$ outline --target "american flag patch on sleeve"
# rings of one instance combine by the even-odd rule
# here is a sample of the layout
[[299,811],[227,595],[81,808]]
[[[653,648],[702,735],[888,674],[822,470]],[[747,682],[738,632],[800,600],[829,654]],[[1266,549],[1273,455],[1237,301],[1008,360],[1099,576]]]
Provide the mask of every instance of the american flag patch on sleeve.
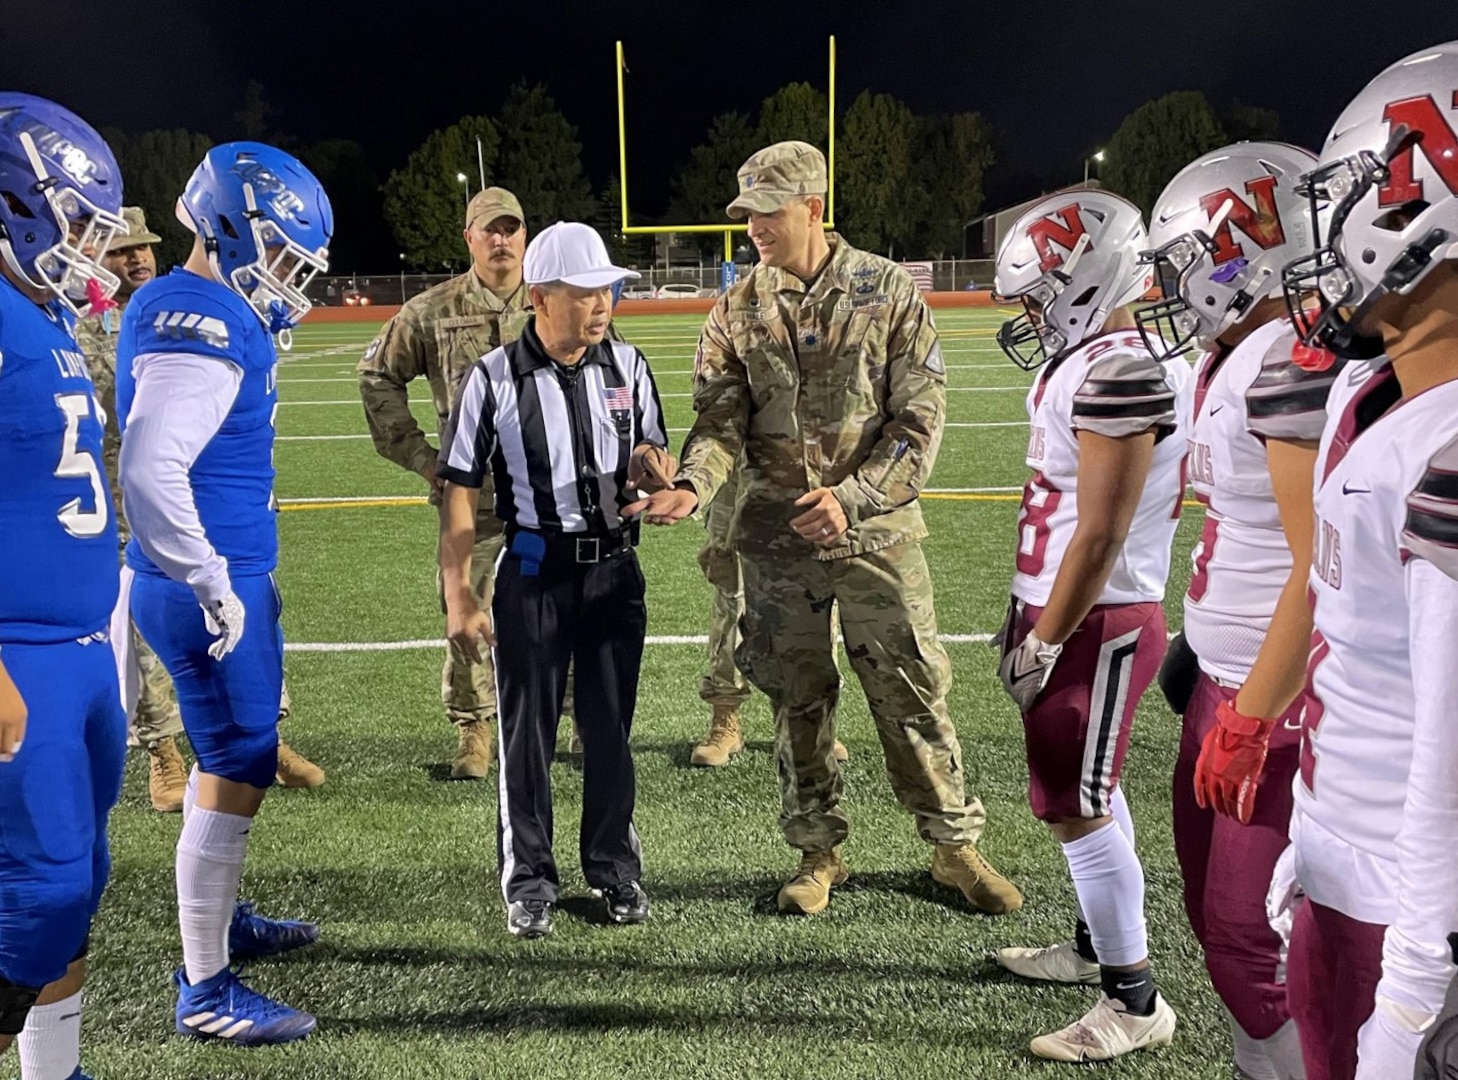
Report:
[[606,387],[604,393],[606,407],[611,411],[631,411],[634,403],[631,387],[626,386]]

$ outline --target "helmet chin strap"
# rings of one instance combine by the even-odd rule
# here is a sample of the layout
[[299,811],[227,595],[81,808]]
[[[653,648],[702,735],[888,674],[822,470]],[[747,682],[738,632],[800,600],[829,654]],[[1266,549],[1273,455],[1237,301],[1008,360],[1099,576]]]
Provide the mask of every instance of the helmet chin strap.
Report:
[[1433,252],[1453,242],[1455,236],[1442,228],[1433,228],[1421,239],[1406,248],[1390,266],[1380,282],[1355,306],[1340,326],[1333,327],[1329,344],[1331,351],[1347,359],[1373,359],[1381,354],[1381,339],[1376,337],[1377,346],[1372,345],[1373,338],[1358,331],[1360,324],[1382,299],[1390,294],[1399,294],[1425,277],[1434,264]]

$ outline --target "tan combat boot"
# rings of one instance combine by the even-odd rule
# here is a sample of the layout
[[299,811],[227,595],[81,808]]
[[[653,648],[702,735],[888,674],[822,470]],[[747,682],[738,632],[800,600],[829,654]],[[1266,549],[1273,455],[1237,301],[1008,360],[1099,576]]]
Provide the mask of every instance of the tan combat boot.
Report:
[[280,739],[278,749],[278,761],[276,779],[279,786],[286,788],[315,788],[325,783],[326,775],[323,769],[304,758]]
[[796,875],[779,890],[777,901],[779,911],[791,914],[815,914],[823,911],[829,902],[831,889],[844,884],[848,876],[848,871],[838,846],[829,852],[804,852]]
[[171,813],[181,812],[188,779],[187,767],[173,737],[164,737],[148,748],[149,762],[149,794],[152,807],[158,812]]
[[693,766],[716,768],[726,765],[733,756],[745,749],[745,742],[741,726],[738,707],[717,704],[714,708],[710,728],[704,739],[693,748],[690,760]]
[[939,844],[935,846],[931,869],[932,878],[939,883],[957,888],[974,908],[988,914],[1001,915],[1018,910],[1022,905],[1022,897],[1018,889],[991,866],[980,854],[973,843],[959,844]]
[[491,723],[485,720],[474,720],[458,725],[458,749],[451,768],[450,779],[483,779],[488,775],[493,758],[493,744]]
[[843,763],[848,761],[849,755],[848,749],[840,740],[836,740],[834,746],[834,754],[836,762]]

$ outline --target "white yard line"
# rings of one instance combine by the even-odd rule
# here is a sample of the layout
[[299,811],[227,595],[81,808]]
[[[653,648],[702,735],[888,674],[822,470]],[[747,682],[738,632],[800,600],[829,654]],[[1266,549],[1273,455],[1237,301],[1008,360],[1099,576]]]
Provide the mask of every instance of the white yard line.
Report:
[[367,433],[352,433],[350,434],[322,435],[281,435],[275,437],[275,441],[325,441],[364,440],[372,437]]
[[[408,651],[445,648],[445,639],[415,639],[389,642],[285,642],[285,652],[316,653],[347,653]],[[704,646],[708,644],[708,635],[648,635],[644,643],[651,646]],[[986,633],[966,634],[939,634],[939,640],[947,644],[985,644],[992,641],[993,635]]]

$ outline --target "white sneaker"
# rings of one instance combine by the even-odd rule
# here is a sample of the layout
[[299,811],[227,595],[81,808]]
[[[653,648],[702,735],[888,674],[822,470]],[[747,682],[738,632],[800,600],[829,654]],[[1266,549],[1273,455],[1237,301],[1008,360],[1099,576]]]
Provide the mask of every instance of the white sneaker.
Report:
[[1079,1020],[1064,1029],[1032,1040],[1030,1048],[1034,1056],[1055,1061],[1080,1062],[1107,1061],[1137,1050],[1171,1044],[1177,1021],[1176,1015],[1161,995],[1156,995],[1154,1012],[1148,1017],[1135,1016],[1128,1013],[1123,1003],[1105,996]]
[[1011,947],[998,950],[995,955],[998,963],[1011,972],[1025,979],[1073,984],[1098,985],[1100,981],[1100,966],[1084,959],[1075,951],[1074,942],[1067,941],[1053,946],[1037,948]]

